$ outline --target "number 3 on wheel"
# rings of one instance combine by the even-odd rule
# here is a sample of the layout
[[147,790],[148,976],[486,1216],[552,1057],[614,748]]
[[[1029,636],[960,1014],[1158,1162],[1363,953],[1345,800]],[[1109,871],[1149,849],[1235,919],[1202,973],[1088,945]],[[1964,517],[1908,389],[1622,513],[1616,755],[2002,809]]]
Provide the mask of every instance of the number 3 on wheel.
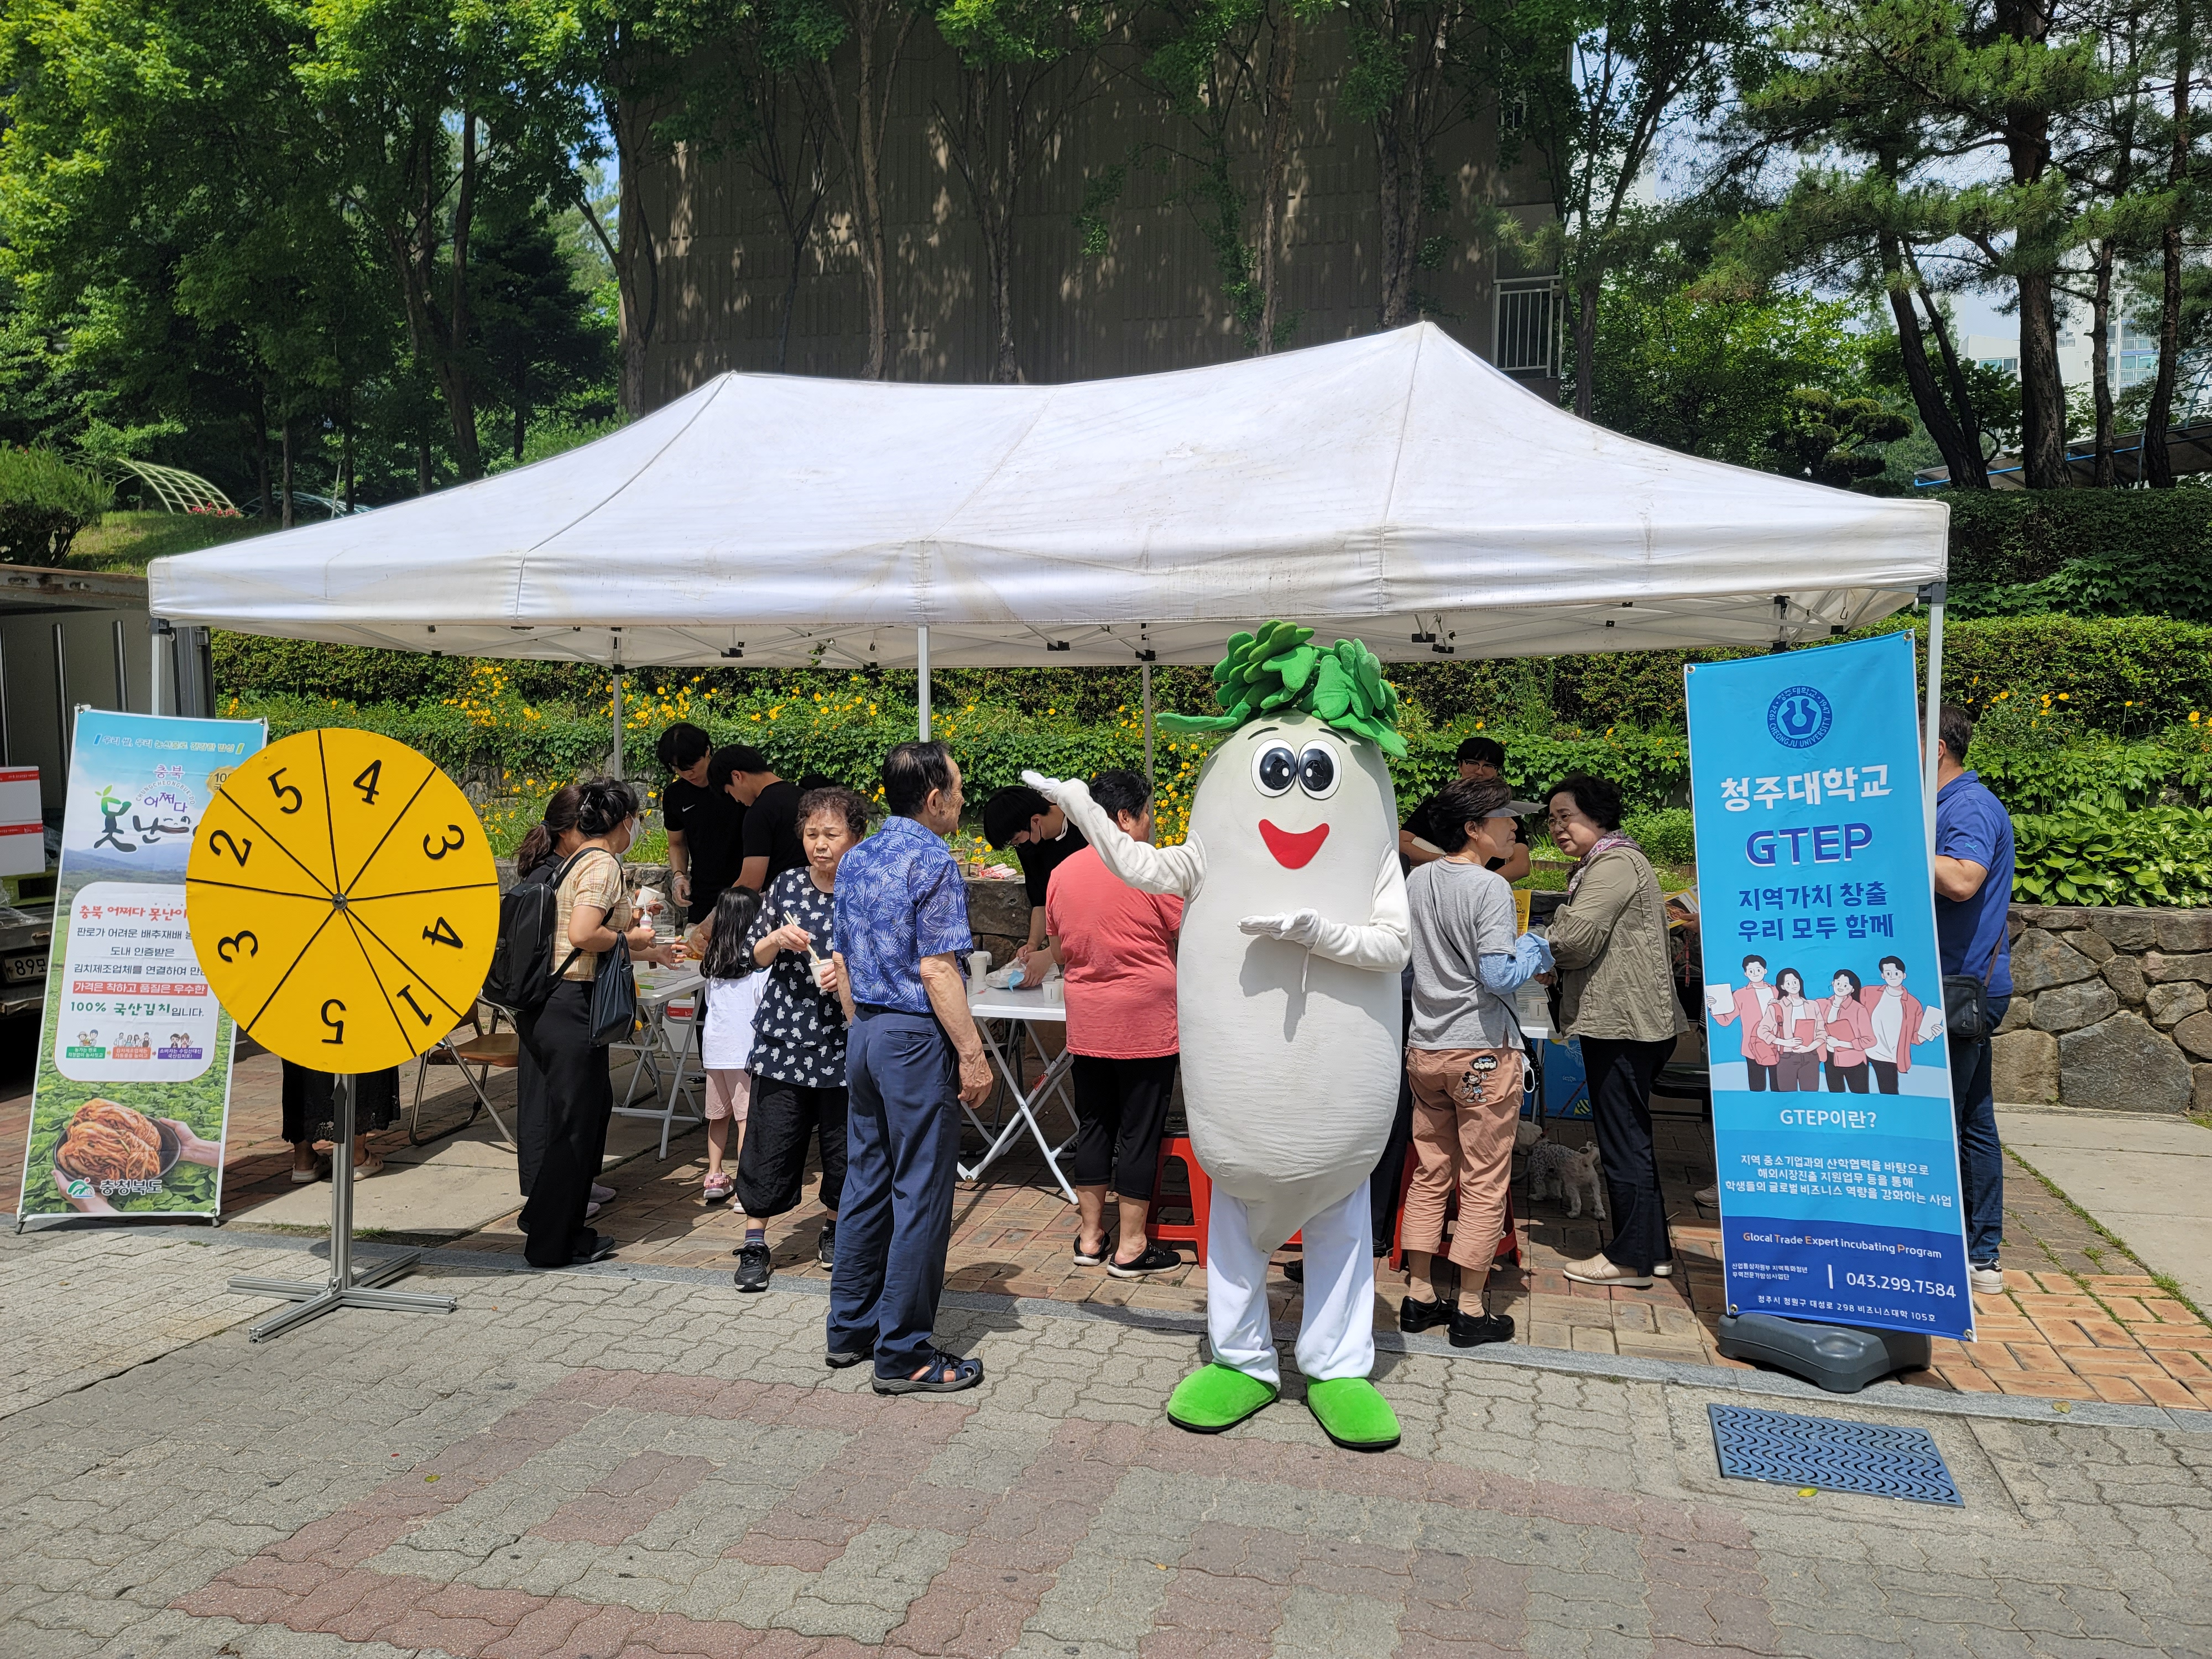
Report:
[[246,1034],[283,1058],[320,1072],[356,1073],[380,1070],[426,1051],[468,1017],[489,966],[498,924],[497,871],[480,823],[462,792],[428,759],[398,741],[356,730],[326,729],[284,738],[263,749],[227,778],[198,826],[186,872],[187,917],[195,948],[211,988]]

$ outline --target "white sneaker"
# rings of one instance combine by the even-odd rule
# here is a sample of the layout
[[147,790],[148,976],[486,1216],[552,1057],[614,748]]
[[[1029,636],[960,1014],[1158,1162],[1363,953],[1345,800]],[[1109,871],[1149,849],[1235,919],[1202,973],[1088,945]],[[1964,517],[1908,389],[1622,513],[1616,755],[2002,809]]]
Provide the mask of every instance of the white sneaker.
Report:
[[1718,1205],[1718,1190],[1717,1183],[1698,1189],[1692,1195],[1694,1204],[1704,1208],[1716,1208]]
[[590,1200],[595,1204],[604,1204],[611,1200],[617,1195],[614,1188],[594,1182],[590,1187]]
[[1656,1263],[1652,1269],[1653,1277],[1659,1279],[1672,1278],[1674,1269],[1672,1261]]
[[1970,1285],[1975,1293],[1984,1295],[2002,1295],[2005,1289],[2002,1269],[1996,1262],[1985,1264],[1972,1264],[1969,1269]]
[[1613,1262],[1601,1252],[1590,1258],[1564,1263],[1562,1270],[1570,1279],[1589,1284],[1631,1288],[1648,1288],[1654,1283],[1650,1274],[1637,1274]]

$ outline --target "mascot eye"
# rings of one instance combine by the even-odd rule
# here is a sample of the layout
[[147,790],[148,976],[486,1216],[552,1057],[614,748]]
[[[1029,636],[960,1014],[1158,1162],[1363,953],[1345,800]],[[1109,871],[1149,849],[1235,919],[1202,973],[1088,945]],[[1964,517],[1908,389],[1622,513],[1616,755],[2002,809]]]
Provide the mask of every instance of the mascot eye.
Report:
[[1304,793],[1316,799],[1327,799],[1334,793],[1340,780],[1339,763],[1332,749],[1327,744],[1316,742],[1307,745],[1300,757],[1298,781]]
[[1299,775],[1299,759],[1288,746],[1275,744],[1261,750],[1255,757],[1254,773],[1255,785],[1263,795],[1276,797],[1287,793]]

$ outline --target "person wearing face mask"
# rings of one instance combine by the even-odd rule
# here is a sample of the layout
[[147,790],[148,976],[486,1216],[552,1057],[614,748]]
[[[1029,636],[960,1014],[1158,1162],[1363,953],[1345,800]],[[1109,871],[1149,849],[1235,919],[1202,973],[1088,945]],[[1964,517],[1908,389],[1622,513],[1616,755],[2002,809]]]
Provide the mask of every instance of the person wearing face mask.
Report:
[[1561,1034],[1580,1039],[1614,1236],[1602,1253],[1565,1266],[1566,1276],[1582,1282],[1642,1288],[1651,1284],[1655,1268],[1671,1265],[1671,1251],[1656,1170],[1650,1108],[1651,1085],[1687,1025],[1674,989],[1663,902],[1656,874],[1635,840],[1621,832],[1621,794],[1616,784],[1586,774],[1574,774],[1553,787],[1549,798],[1551,833],[1559,848],[1577,860],[1565,902],[1554,912],[1547,938],[1561,978]]
[[593,1181],[601,1168],[613,1100],[607,1048],[594,1040],[591,1012],[593,983],[604,956],[625,941],[635,960],[665,964],[678,960],[678,945],[657,942],[651,926],[635,918],[624,884],[621,861],[633,838],[638,803],[628,786],[608,779],[581,784],[575,824],[580,845],[556,890],[556,924],[552,946],[558,982],[546,1003],[524,1018],[520,1036],[545,1084],[547,1143],[531,1197],[520,1215],[528,1261],[544,1268],[602,1260],[614,1249],[586,1224]]

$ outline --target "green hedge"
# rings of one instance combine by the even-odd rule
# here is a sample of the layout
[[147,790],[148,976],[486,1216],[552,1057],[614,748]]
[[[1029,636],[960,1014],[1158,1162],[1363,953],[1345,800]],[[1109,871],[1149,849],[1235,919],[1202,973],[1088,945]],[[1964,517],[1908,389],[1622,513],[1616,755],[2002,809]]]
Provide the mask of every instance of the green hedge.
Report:
[[1949,601],[1961,617],[2057,613],[2075,616],[2158,616],[2212,622],[2212,489],[2185,487],[2166,490],[1946,491],[1952,514]]

